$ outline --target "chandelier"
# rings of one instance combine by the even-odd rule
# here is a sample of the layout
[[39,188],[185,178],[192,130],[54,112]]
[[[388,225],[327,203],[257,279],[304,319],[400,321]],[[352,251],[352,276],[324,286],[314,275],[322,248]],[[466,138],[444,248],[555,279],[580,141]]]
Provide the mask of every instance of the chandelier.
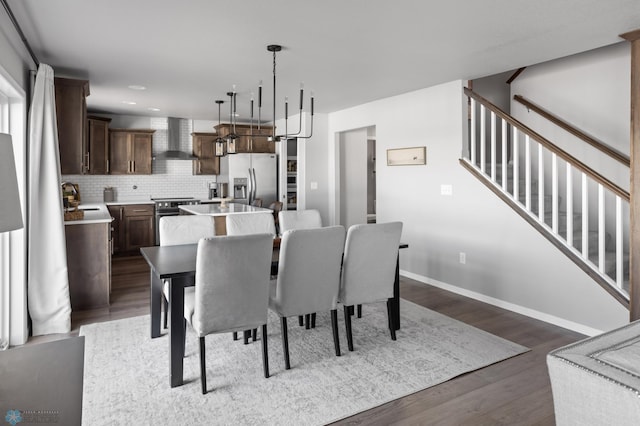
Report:
[[[236,112],[237,106],[237,94],[235,84],[232,91],[226,93],[229,98],[229,110],[230,132],[225,138],[219,137],[216,139],[215,150],[215,156],[222,156],[236,153],[236,139],[240,137],[259,138],[266,138],[272,142],[276,142],[293,138],[307,139],[312,137],[313,133],[314,99],[313,91],[310,95],[310,122],[308,134],[302,134],[302,119],[304,112],[304,86],[301,82],[299,94],[299,119],[298,128],[296,132],[289,133],[288,125],[289,113],[288,97],[285,97],[284,106],[285,131],[281,134],[276,134],[276,91],[277,87],[276,64],[276,54],[282,50],[282,45],[267,45],[267,51],[272,52],[273,60],[273,123],[271,135],[265,135],[260,132],[262,120],[262,80],[260,80],[258,87],[258,118],[256,128],[258,132],[254,134],[254,97],[252,92],[250,103],[250,133],[240,134],[236,132],[237,116]],[[218,105],[218,123],[220,127],[220,117],[221,105],[225,102],[222,100],[215,100]]]

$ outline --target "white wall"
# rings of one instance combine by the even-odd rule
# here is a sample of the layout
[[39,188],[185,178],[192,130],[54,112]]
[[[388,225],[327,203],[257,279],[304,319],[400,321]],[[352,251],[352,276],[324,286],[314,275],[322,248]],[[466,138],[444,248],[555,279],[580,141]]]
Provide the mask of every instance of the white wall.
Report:
[[[404,224],[402,240],[411,246],[401,252],[401,268],[405,275],[441,286],[513,309],[587,333],[611,328],[628,322],[628,312],[522,219],[458,164],[466,124],[466,102],[463,98],[461,80],[449,83],[381,100],[330,114],[328,136],[328,167],[330,175],[329,187],[334,189],[337,178],[338,136],[341,132],[372,126],[376,127],[377,213],[378,222],[401,220]],[[427,164],[423,166],[386,167],[386,149],[414,146],[427,146]],[[329,192],[330,220],[335,223],[341,195],[338,188]],[[441,184],[453,185],[453,196],[440,195]],[[466,264],[459,264],[459,252],[466,253]]]
[[[520,95],[554,114],[595,138],[629,156],[630,120],[630,43],[622,42],[618,44],[528,67],[511,85],[511,95]],[[604,160],[601,153],[568,133],[549,123],[534,112],[528,112],[524,106],[512,100],[511,114],[519,120],[572,154],[625,189],[629,189],[629,169],[612,160]]]

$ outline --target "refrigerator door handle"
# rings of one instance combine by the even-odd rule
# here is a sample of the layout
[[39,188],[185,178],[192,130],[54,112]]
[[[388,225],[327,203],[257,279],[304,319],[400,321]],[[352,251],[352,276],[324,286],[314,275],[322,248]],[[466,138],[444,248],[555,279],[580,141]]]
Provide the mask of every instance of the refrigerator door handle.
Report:
[[248,170],[248,177],[249,175],[248,181],[248,185],[247,204],[250,206],[253,200],[252,198],[253,196],[253,183],[252,170],[250,167]]
[[255,168],[252,168],[253,186],[253,201],[255,201],[257,196],[257,180],[255,172]]

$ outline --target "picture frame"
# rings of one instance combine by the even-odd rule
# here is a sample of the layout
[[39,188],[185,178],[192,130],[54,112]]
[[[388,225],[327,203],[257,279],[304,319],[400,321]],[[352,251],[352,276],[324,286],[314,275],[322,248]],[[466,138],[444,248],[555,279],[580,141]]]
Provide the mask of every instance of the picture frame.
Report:
[[387,166],[413,165],[426,165],[426,145],[421,147],[414,147],[391,149],[387,149]]

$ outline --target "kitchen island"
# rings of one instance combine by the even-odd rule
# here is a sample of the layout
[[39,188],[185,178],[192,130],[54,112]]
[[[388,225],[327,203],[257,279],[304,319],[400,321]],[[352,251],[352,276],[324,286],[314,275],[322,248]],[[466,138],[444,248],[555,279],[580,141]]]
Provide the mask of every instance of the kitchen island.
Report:
[[213,216],[216,235],[226,235],[226,216],[236,214],[272,213],[272,210],[266,208],[251,206],[246,204],[234,203],[227,203],[224,207],[220,204],[183,205],[179,207],[181,214],[204,215]]
[[71,306],[74,311],[107,307],[109,303],[111,282],[111,226],[112,218],[105,204],[97,203],[82,204],[77,208],[83,212],[83,217],[76,220],[64,220],[67,255],[67,265]]

